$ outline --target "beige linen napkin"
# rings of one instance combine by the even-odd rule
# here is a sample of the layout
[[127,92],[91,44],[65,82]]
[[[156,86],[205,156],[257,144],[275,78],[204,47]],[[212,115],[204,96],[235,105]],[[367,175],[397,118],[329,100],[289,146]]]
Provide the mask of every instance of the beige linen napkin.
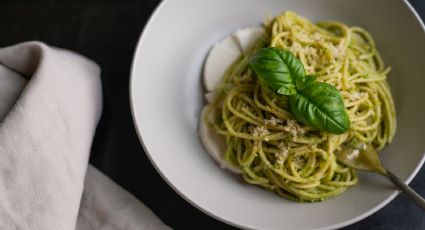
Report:
[[146,207],[135,198],[93,167],[88,165],[88,161],[92,140],[101,112],[102,99],[99,67],[93,62],[75,53],[56,48],[52,48],[38,42],[30,42],[0,49],[0,229],[80,230],[103,229],[169,229]]

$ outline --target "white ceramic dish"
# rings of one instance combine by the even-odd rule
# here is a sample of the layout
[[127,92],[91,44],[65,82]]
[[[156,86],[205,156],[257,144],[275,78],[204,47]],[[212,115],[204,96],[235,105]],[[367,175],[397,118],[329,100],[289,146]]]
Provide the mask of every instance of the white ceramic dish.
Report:
[[205,151],[198,138],[197,127],[200,111],[203,104],[201,72],[206,55],[214,43],[237,29],[259,25],[268,14],[276,15],[285,10],[292,10],[314,21],[323,20],[338,20],[351,25],[356,25],[366,28],[374,36],[386,64],[393,67],[389,79],[396,102],[398,129],[394,142],[384,150],[381,155],[384,164],[407,182],[411,181],[423,163],[425,146],[423,139],[425,127],[425,109],[423,100],[425,96],[423,71],[424,67],[421,63],[425,58],[425,38],[424,27],[419,18],[407,2],[399,0],[377,0],[373,1],[359,0],[231,0],[168,0],[161,3],[144,30],[135,54],[130,85],[131,89],[131,102],[135,124],[140,138],[149,157],[158,171],[169,184],[190,203],[212,216],[230,224],[244,228],[255,229],[326,229],[339,228],[355,222],[377,211],[394,198],[397,193],[389,183],[379,176],[361,174],[361,183],[340,196],[321,203],[296,203],[285,200],[271,192],[243,183],[236,177],[218,167]]

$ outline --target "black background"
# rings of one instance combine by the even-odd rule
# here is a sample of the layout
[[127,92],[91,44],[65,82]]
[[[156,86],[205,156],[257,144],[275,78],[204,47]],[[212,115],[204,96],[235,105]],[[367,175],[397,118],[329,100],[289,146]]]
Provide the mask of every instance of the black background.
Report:
[[[110,1],[95,0],[55,1],[50,0],[30,1],[20,1],[0,0],[0,47],[6,46],[29,40],[40,40],[50,45],[69,49],[80,53],[97,62],[102,67],[102,78],[104,101],[104,110],[92,148],[91,163],[137,197],[150,208],[168,225],[175,229],[235,229],[204,214],[185,201],[170,188],[155,170],[149,161],[142,148],[135,131],[131,116],[129,102],[129,73],[134,49],[140,34],[149,17],[160,1],[156,0],[132,0]],[[343,229],[425,229],[425,217],[423,212],[408,200],[405,195],[401,194],[388,205],[373,215],[359,222]],[[422,169],[410,185],[417,191],[425,197],[425,169]],[[425,0],[410,0],[412,4],[421,16],[425,19]]]

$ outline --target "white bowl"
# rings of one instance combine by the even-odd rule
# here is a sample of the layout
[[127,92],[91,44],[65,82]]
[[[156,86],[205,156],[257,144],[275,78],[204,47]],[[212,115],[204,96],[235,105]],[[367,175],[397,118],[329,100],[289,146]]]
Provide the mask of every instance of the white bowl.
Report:
[[394,142],[381,153],[383,163],[407,182],[411,181],[423,163],[425,146],[423,139],[425,127],[424,117],[425,79],[424,75],[425,45],[424,27],[419,18],[407,2],[396,0],[377,0],[373,1],[359,0],[218,0],[168,0],[161,3],[144,30],[135,54],[131,79],[131,102],[135,124],[146,152],[157,170],[170,185],[190,203],[212,216],[230,224],[244,228],[257,229],[326,229],[342,227],[364,218],[380,209],[398,194],[393,186],[383,178],[375,175],[361,174],[359,184],[338,197],[319,203],[297,203],[285,200],[271,192],[241,182],[239,178],[219,168],[204,150],[197,135],[197,126],[201,107],[204,102],[202,98],[201,70],[206,56],[213,44],[237,29],[259,25],[269,13],[276,15],[286,10],[294,11],[314,21],[323,20],[337,20],[348,24],[361,26],[371,32],[385,61],[392,69],[389,79],[396,105],[398,128]]

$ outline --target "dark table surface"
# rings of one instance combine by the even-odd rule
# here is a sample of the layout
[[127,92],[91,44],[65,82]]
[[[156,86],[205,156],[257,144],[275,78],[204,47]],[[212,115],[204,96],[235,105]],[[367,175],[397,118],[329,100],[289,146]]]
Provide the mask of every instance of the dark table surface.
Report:
[[[193,207],[171,189],[155,170],[145,154],[139,141],[132,120],[129,103],[129,75],[133,52],[141,31],[160,0],[125,0],[115,1],[89,0],[59,1],[48,0],[32,1],[0,0],[0,47],[6,46],[29,40],[39,40],[53,46],[57,46],[76,51],[97,62],[102,67],[102,78],[104,101],[104,110],[93,145],[90,162],[139,199],[150,208],[168,225],[175,229],[236,229],[210,217]],[[405,195],[401,194],[388,205],[373,215],[344,229],[425,229],[425,217],[423,212],[408,200]],[[425,197],[425,168],[423,168],[412,182],[410,186]],[[412,4],[422,18],[425,18],[425,0],[410,0]]]

